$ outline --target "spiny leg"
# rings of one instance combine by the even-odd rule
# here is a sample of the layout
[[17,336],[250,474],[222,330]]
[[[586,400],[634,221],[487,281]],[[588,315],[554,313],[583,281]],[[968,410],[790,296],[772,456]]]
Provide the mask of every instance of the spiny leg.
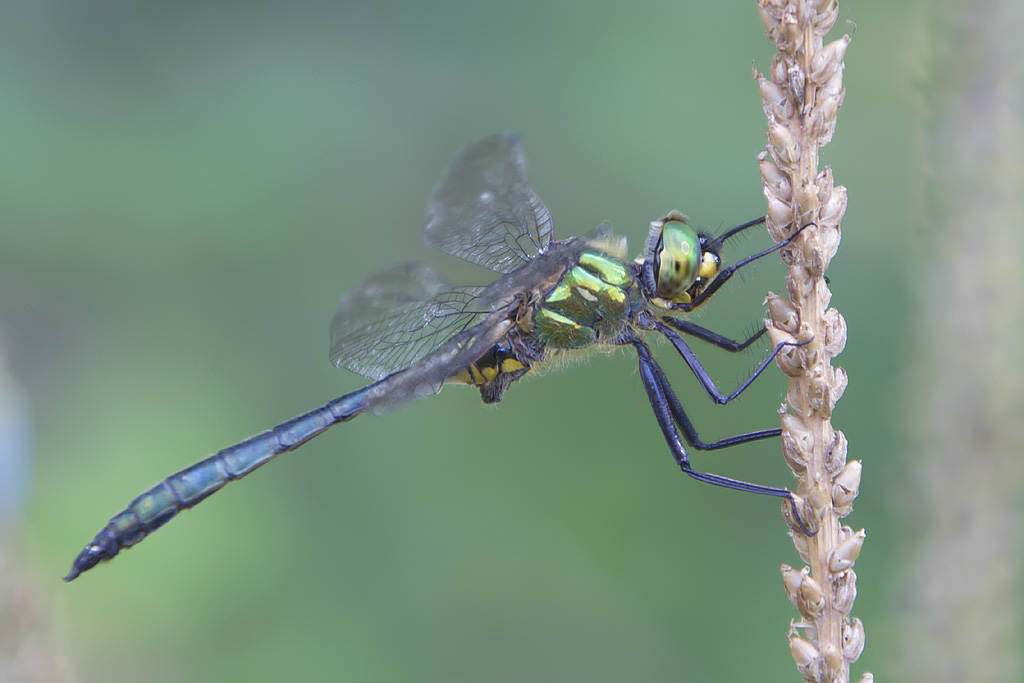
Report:
[[808,342],[781,342],[776,346],[768,357],[763,360],[749,377],[741,383],[739,387],[727,395],[720,391],[689,345],[674,331],[661,320],[655,319],[653,323],[654,328],[668,339],[673,345],[697,378],[706,392],[716,403],[724,405],[738,397],[769,365],[786,346],[800,346]]
[[670,401],[658,376],[660,370],[653,361],[648,347],[640,339],[632,339],[628,342],[633,344],[637,351],[640,362],[640,371],[643,383],[656,418],[668,445],[677,464],[684,473],[699,481],[730,489],[789,499],[792,503],[792,494],[786,489],[765,486],[741,481],[710,473],[699,472],[693,469],[677,428]]
[[667,316],[658,320],[679,331],[702,340],[726,351],[733,352],[743,351],[765,334],[767,330],[763,327],[754,333],[748,338],[742,341],[731,339],[706,328],[682,319]]
[[713,240],[708,246],[714,249],[719,249],[724,242],[737,234],[755,226],[760,225],[765,223],[767,217],[764,215],[757,218],[730,229]]
[[648,348],[641,352],[638,348],[641,364],[645,364],[656,382],[676,425],[682,430],[683,436],[689,445],[699,450],[713,450],[758,440],[775,437],[781,435],[781,428],[776,428],[761,430],[724,438],[707,444],[701,440],[692,422],[686,414],[672,386],[663,370],[652,357]]

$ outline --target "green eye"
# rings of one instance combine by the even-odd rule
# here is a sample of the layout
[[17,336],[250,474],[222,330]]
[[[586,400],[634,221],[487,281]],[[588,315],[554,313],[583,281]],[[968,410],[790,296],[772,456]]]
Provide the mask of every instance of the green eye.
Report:
[[679,221],[670,221],[665,223],[656,253],[656,274],[658,295],[668,300],[688,302],[690,298],[687,291],[696,281],[701,263],[701,250],[699,237],[691,227]]

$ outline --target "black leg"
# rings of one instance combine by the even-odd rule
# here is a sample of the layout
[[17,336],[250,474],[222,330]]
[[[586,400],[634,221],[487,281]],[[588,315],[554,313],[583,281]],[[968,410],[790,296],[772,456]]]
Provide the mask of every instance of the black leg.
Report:
[[670,401],[658,377],[660,370],[655,364],[647,346],[639,339],[629,340],[636,347],[640,363],[640,372],[648,398],[667,443],[677,464],[684,473],[699,481],[730,489],[789,499],[792,503],[792,495],[788,490],[749,483],[710,473],[697,472],[693,469],[677,428]]
[[738,352],[744,350],[766,333],[766,328],[763,327],[745,340],[741,341],[731,339],[703,327],[682,319],[667,316],[658,320],[663,323],[668,325],[679,331],[707,342],[717,347],[730,352]]
[[708,246],[715,249],[720,248],[723,243],[728,239],[752,227],[765,223],[767,216],[762,216],[730,229],[718,237],[712,242]]
[[768,366],[783,349],[788,346],[800,346],[808,342],[782,342],[775,347],[771,353],[739,387],[727,396],[721,392],[687,343],[661,320],[655,319],[653,323],[655,329],[669,339],[700,382],[706,393],[718,404],[725,404],[737,398]]
[[686,414],[665,373],[650,354],[649,349],[645,346],[643,350],[638,348],[638,355],[642,365],[646,365],[654,380],[657,384],[664,401],[667,405],[674,422],[680,428],[687,443],[698,450],[713,450],[758,440],[775,437],[781,434],[781,428],[775,428],[757,431],[724,438],[714,442],[706,443],[701,440],[694,426]]

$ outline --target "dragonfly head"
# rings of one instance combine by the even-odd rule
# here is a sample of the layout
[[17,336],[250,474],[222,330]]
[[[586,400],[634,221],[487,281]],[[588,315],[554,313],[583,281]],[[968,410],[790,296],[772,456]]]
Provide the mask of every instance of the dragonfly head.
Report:
[[720,241],[712,242],[709,235],[697,232],[686,223],[686,217],[674,210],[666,218],[652,223],[645,257],[641,266],[646,294],[652,299],[658,298],[674,303],[690,303],[719,272],[721,261],[719,253]]

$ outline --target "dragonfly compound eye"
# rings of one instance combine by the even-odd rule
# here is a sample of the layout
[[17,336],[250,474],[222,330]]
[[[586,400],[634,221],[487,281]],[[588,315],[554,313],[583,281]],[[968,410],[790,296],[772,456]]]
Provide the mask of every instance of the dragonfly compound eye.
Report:
[[658,295],[667,300],[686,303],[690,301],[689,290],[697,280],[708,269],[702,254],[700,239],[695,231],[687,225],[679,221],[667,221],[664,226],[656,251],[656,275]]

